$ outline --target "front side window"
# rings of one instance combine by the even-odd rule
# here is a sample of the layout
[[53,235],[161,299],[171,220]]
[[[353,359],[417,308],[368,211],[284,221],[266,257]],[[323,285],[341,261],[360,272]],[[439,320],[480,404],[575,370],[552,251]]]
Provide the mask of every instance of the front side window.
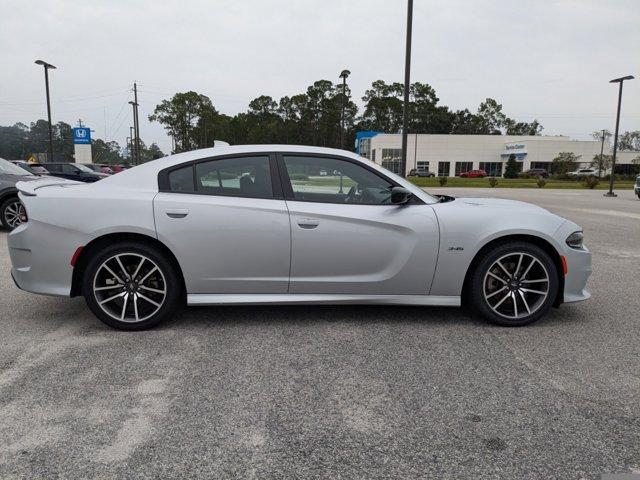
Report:
[[195,165],[196,177],[196,192],[217,195],[257,198],[273,198],[272,181],[270,171],[269,156],[256,156],[254,157],[230,158],[199,163]]
[[355,163],[332,158],[299,156],[284,156],[284,163],[291,185],[294,200],[330,203],[365,204],[373,205],[382,204],[390,204],[392,183],[382,177]]

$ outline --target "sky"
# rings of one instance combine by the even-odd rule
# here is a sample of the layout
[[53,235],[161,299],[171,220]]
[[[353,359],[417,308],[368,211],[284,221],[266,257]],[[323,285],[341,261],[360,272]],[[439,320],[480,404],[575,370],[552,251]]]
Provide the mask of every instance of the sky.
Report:
[[[1,0],[0,13],[0,126],[46,118],[43,68],[33,63],[40,58],[58,67],[50,73],[53,122],[64,121],[75,126],[79,118],[94,130],[93,136],[125,144],[131,122],[132,82],[139,83],[141,137],[146,144],[156,142],[168,154],[171,142],[162,126],[147,119],[156,105],[176,92],[193,90],[210,97],[218,111],[232,115],[246,110],[251,99],[264,94],[277,98],[305,91],[317,79],[337,80],[342,69],[350,69],[349,84],[355,100],[362,107],[361,97],[374,80],[403,81],[406,25],[406,0],[82,0]],[[639,78],[625,83],[620,130],[640,130],[640,0],[415,0],[414,11],[411,80],[432,84],[442,104],[454,109],[467,108],[473,111],[487,96],[496,99],[509,117],[526,122],[536,118],[544,125],[543,134],[588,139],[593,131],[605,128],[614,131],[618,88],[608,80],[631,74]]]

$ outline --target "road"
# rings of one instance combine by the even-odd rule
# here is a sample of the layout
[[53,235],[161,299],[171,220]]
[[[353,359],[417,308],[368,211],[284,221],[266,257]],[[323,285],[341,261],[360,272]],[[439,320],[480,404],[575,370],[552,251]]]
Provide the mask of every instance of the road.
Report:
[[601,473],[640,471],[640,202],[627,190],[615,199],[605,199],[600,191],[433,189],[457,196],[497,196],[534,202],[582,225],[593,256],[592,300],[555,310],[545,319],[527,328],[509,329],[491,326],[458,309],[406,307],[232,307],[187,309],[158,330],[128,334],[108,329],[92,316],[82,300],[33,296],[17,290],[9,277],[10,265],[5,248],[0,253],[0,327],[0,478],[300,478],[597,479]]

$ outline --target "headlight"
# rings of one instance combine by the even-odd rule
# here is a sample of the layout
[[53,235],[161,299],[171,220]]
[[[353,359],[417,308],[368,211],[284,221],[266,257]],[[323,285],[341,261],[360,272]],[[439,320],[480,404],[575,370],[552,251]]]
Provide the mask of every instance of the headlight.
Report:
[[582,249],[583,247],[583,241],[584,237],[583,232],[579,231],[573,233],[567,237],[566,242],[566,244],[572,248],[577,249]]

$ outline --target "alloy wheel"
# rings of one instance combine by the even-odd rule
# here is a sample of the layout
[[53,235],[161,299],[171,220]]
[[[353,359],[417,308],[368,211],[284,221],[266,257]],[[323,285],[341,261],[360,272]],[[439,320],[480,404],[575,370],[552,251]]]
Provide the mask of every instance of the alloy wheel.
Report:
[[20,225],[26,217],[25,209],[24,206],[20,200],[16,200],[8,204],[7,205],[3,213],[5,222],[7,226],[13,229]]
[[147,320],[158,312],[164,304],[167,294],[167,284],[164,274],[157,264],[147,256],[137,253],[120,253],[112,256],[103,262],[97,270],[93,280],[93,294],[100,308],[112,318],[121,322],[134,323]]
[[483,282],[483,292],[486,303],[499,316],[511,319],[520,319],[530,316],[542,307],[549,295],[550,287],[549,273],[541,261],[532,254],[524,252],[514,252],[502,256],[492,264],[485,274]]

